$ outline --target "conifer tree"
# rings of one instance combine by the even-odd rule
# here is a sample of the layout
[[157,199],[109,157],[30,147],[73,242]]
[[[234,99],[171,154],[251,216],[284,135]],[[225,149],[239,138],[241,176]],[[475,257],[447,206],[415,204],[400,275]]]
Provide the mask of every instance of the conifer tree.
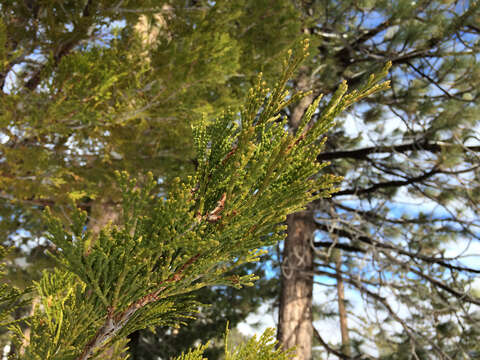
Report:
[[[73,203],[68,222],[47,208],[47,236],[52,245],[49,253],[58,265],[51,271],[44,271],[40,280],[34,283],[34,290],[39,300],[30,317],[25,320],[29,327],[29,335],[25,336],[17,322],[8,329],[13,332],[16,351],[12,358],[31,359],[84,359],[97,358],[124,359],[128,335],[136,330],[157,325],[176,325],[194,312],[198,304],[189,294],[199,288],[216,285],[249,286],[256,278],[254,274],[239,276],[230,272],[242,264],[257,261],[263,251],[258,249],[275,243],[285,235],[285,215],[302,209],[307,203],[332,194],[337,176],[318,173],[327,164],[314,161],[325,141],[321,138],[339,113],[355,102],[387,87],[389,82],[380,82],[387,72],[389,64],[379,73],[371,76],[361,89],[348,92],[345,81],[325,105],[316,121],[311,120],[321,101],[320,96],[309,106],[296,132],[291,134],[286,128],[287,120],[281,116],[280,110],[310,94],[302,92],[291,94],[286,89],[286,84],[302,60],[307,56],[308,41],[303,41],[295,56],[289,51],[281,76],[273,88],[269,90],[260,75],[241,109],[227,111],[211,123],[204,117],[193,125],[193,136],[198,164],[195,173],[184,180],[174,179],[167,194],[155,192],[157,180],[151,173],[138,180],[131,178],[127,172],[117,172],[118,187],[112,186],[122,197],[121,218],[118,225],[109,224],[96,235],[86,227],[88,214]],[[275,348],[271,340],[272,332],[268,332],[257,341],[253,339],[232,352],[226,351],[226,359],[287,359],[289,354]],[[178,359],[202,359],[203,347],[181,355]]]
[[[341,124],[329,133],[326,152],[318,156],[319,161],[331,160],[335,173],[345,176],[339,191],[326,200],[319,200],[306,212],[289,218],[289,234],[283,253],[282,274],[283,290],[280,302],[279,339],[287,346],[320,346],[318,351],[347,359],[363,356],[377,356],[389,359],[420,358],[460,359],[478,357],[478,329],[475,325],[475,307],[480,301],[474,283],[479,273],[477,251],[479,241],[478,174],[479,78],[479,1],[395,1],[300,1],[296,3],[303,12],[303,30],[313,39],[311,62],[304,64],[294,83],[298,89],[312,87],[316,93],[332,94],[342,77],[353,87],[361,86],[370,71],[392,60],[391,89],[371,97],[351,108]],[[339,321],[337,342],[318,324],[312,327],[312,321],[331,316]],[[308,101],[290,107],[287,112],[293,128],[307,106]],[[313,302],[320,311],[310,317],[314,281],[323,284]],[[349,334],[350,342],[341,344],[340,335]],[[340,284],[336,292],[329,291],[331,284]],[[303,300],[291,301],[294,295],[303,294]]]
[[[118,194],[112,186],[114,170],[125,169],[140,180],[149,169],[158,180],[158,192],[167,192],[171,178],[194,171],[195,159],[189,126],[205,112],[212,118],[227,105],[237,106],[256,71],[262,68],[266,77],[279,71],[274,56],[305,32],[312,40],[311,56],[290,84],[300,89],[314,88],[314,94],[284,110],[293,128],[317,93],[332,94],[343,77],[354,89],[362,84],[369,73],[391,59],[393,88],[351,109],[344,125],[334,127],[326,145],[327,153],[318,156],[318,161],[331,160],[333,172],[346,176],[340,192],[308,209],[302,220],[291,215],[294,227],[304,220],[305,228],[317,228],[315,239],[311,230],[304,232],[303,254],[311,259],[307,273],[314,271],[344,285],[344,314],[331,304],[343,303],[340,289],[337,303],[332,297],[317,317],[339,312],[343,330],[350,330],[350,343],[343,347],[325,340],[324,329],[306,326],[325,351],[347,358],[375,349],[388,359],[403,356],[474,356],[478,351],[476,321],[463,294],[479,271],[444,251],[478,241],[477,171],[478,75],[478,2],[370,1],[232,1],[141,2],[93,1],[59,2],[58,1],[3,1],[0,5],[0,76],[3,92],[0,98],[0,231],[5,242],[24,242],[37,250],[11,252],[11,257],[26,258],[29,268],[12,267],[9,276],[22,286],[33,278],[39,281],[39,269],[49,266],[43,250],[48,246],[31,243],[45,230],[39,213],[48,204],[55,211],[69,213],[71,199],[89,212],[88,228],[96,235],[109,220],[119,221]],[[392,322],[378,321],[364,314],[357,322],[358,308],[352,308],[352,289],[363,296],[362,310]],[[419,202],[431,202],[420,211],[402,205],[398,194],[412,193]],[[417,313],[391,318],[387,314],[392,305],[402,304],[417,309]],[[300,266],[283,261],[284,272]],[[311,281],[307,281],[306,299],[311,298]],[[365,268],[366,258],[375,266]],[[295,291],[301,282],[294,281]]]

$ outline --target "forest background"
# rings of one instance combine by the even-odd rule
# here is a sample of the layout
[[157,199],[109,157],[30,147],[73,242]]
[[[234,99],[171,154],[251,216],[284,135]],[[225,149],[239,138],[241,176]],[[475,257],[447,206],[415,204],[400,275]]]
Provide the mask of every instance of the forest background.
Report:
[[[283,111],[293,131],[309,103],[321,93],[327,100],[344,79],[355,89],[391,60],[391,89],[368,98],[351,108],[328,134],[325,153],[318,156],[318,161],[331,160],[330,172],[345,177],[336,194],[311,205],[307,211],[288,217],[288,239],[273,252],[267,265],[245,267],[242,272],[263,275],[253,288],[239,290],[221,287],[199,291],[198,300],[214,306],[202,309],[199,318],[184,328],[137,332],[130,337],[132,359],[168,358],[200,341],[222,336],[227,319],[234,327],[267,302],[278,314],[279,342],[302,349],[299,359],[324,358],[329,354],[346,359],[368,356],[388,359],[475,358],[479,352],[478,305],[479,243],[479,84],[480,11],[478,2],[466,1],[234,1],[68,1],[3,1],[0,14],[1,103],[0,126],[0,227],[2,243],[18,247],[10,256],[9,277],[19,288],[39,278],[41,270],[53,266],[44,251],[50,246],[42,236],[46,228],[40,213],[48,205],[61,215],[72,199],[89,213],[89,228],[95,233],[109,221],[118,222],[119,191],[112,184],[115,170],[127,170],[137,178],[151,170],[158,181],[158,191],[167,191],[174,176],[184,177],[196,167],[190,125],[203,116],[211,120],[228,107],[238,107],[261,70],[268,82],[277,78],[285,51],[307,36],[311,40],[311,53],[289,86],[297,90],[313,89],[315,93]],[[327,336],[324,319],[338,323],[338,337]],[[209,359],[221,356],[217,347],[210,348]],[[30,309],[19,309],[18,317]]]

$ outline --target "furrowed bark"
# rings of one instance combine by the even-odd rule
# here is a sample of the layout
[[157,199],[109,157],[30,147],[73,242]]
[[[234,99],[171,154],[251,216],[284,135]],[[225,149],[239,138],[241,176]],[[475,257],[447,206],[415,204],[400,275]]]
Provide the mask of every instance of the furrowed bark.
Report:
[[[313,330],[312,315],[313,279],[313,265],[314,251],[311,245],[313,234],[316,228],[313,209],[301,212],[287,216],[288,234],[284,244],[281,271],[281,288],[280,292],[278,329],[277,338],[280,346],[286,349],[296,346],[296,360],[312,360]],[[305,111],[313,100],[315,96],[311,95],[302,99],[292,110],[290,118],[290,125],[293,132],[297,129]],[[300,75],[297,85],[298,90],[308,90],[310,86],[310,79],[305,75]]]
[[313,266],[313,252],[310,244],[315,226],[313,219],[313,210],[309,210],[287,216],[288,234],[284,244],[283,259],[281,269],[281,289],[279,313],[278,333],[277,337],[282,347],[286,349],[295,346],[296,350],[296,360],[310,360],[312,356],[312,345],[313,333],[312,320]]

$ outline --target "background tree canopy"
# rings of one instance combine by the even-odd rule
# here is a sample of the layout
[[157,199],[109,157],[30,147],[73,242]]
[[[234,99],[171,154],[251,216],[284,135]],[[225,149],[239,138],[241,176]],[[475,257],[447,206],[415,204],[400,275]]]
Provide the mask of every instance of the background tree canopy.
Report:
[[[345,176],[340,190],[329,199],[318,201],[307,216],[292,217],[287,243],[283,255],[283,290],[280,315],[293,313],[289,305],[291,289],[302,289],[305,301],[302,305],[308,308],[314,280],[325,284],[323,294],[331,294],[318,300],[321,312],[318,317],[332,316],[339,319],[343,346],[332,344],[320,327],[311,329],[311,319],[289,318],[292,329],[279,327],[287,335],[282,338],[309,337],[313,332],[320,346],[339,357],[349,358],[366,354],[388,358],[470,358],[478,356],[478,329],[475,325],[479,300],[477,291],[471,284],[479,275],[478,259],[479,221],[478,215],[479,105],[479,2],[398,1],[350,2],[311,1],[301,3],[304,26],[317,50],[298,78],[296,86],[313,86],[318,93],[331,94],[342,76],[353,88],[363,83],[368,73],[388,60],[393,64],[389,75],[391,90],[373,96],[358,104],[344,117],[343,126],[336,126],[328,136],[326,153],[319,155],[318,160],[330,160],[335,174]],[[293,124],[305,108],[300,104],[291,108],[289,115]],[[335,293],[327,290],[332,284],[337,286]],[[321,277],[303,276],[313,272]],[[336,297],[338,305],[331,306]]]
[[[388,359],[420,358],[464,359],[478,357],[478,289],[471,285],[478,279],[479,229],[479,160],[480,10],[478,1],[247,1],[6,1],[0,3],[0,232],[3,245],[18,245],[9,255],[9,278],[21,287],[40,276],[39,270],[52,266],[43,252],[51,245],[42,238],[45,228],[40,215],[46,205],[64,219],[70,216],[72,199],[89,213],[88,228],[95,234],[109,221],[118,222],[120,192],[113,184],[115,170],[127,170],[142,183],[142,174],[151,171],[157,180],[157,192],[166,194],[174,177],[184,178],[198,166],[190,126],[203,116],[213,120],[223,109],[239,107],[260,70],[268,82],[278,77],[284,52],[306,36],[311,40],[310,55],[288,86],[298,90],[314,89],[313,95],[283,110],[293,132],[311,100],[321,93],[327,101],[343,79],[354,89],[361,86],[389,60],[391,89],[364,99],[349,110],[329,133],[325,152],[318,155],[318,161],[331,161],[330,172],[345,177],[338,192],[311,205],[306,213],[288,218],[289,236],[268,268],[249,265],[241,270],[245,274],[278,271],[278,277],[263,278],[249,291],[220,288],[201,291],[199,301],[219,300],[189,328],[172,332],[166,329],[131,336],[133,359],[167,358],[196,343],[223,333],[227,318],[233,327],[267,300],[279,297],[279,339],[285,346],[296,345],[313,351],[312,358],[324,358],[328,353],[345,359],[365,356]],[[318,319],[335,319],[340,329],[336,337],[329,336],[322,326]],[[291,293],[302,293],[303,302],[292,302]],[[216,358],[214,346],[208,357]],[[319,286],[313,296],[314,281]]]

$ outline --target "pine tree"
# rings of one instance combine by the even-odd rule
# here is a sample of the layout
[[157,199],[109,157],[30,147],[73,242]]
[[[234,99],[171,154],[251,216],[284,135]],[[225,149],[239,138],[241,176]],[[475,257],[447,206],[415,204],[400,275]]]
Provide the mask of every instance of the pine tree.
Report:
[[[304,41],[294,57],[291,50],[283,65],[283,72],[276,85],[269,90],[260,75],[243,108],[225,112],[212,123],[203,117],[192,126],[198,164],[195,173],[184,180],[174,179],[167,194],[155,191],[157,180],[151,173],[135,181],[127,172],[117,172],[118,190],[122,198],[121,223],[107,225],[96,235],[86,227],[88,214],[71,203],[72,209],[68,223],[47,208],[47,236],[52,245],[50,253],[58,265],[51,271],[44,271],[41,279],[33,284],[40,302],[27,320],[30,334],[26,337],[18,323],[11,325],[18,359],[53,359],[126,358],[127,336],[136,330],[157,325],[179,326],[183,318],[190,317],[199,304],[188,294],[205,286],[226,285],[238,287],[251,285],[256,278],[254,274],[239,276],[229,272],[242,264],[257,261],[263,251],[258,249],[275,243],[285,235],[285,215],[301,209],[310,202],[332,194],[337,176],[318,173],[327,164],[314,161],[325,141],[321,138],[339,113],[357,101],[389,86],[379,81],[386,75],[388,65],[376,75],[372,75],[362,89],[348,92],[344,82],[324,107],[316,122],[311,121],[320,103],[321,96],[311,103],[294,135],[286,129],[287,120],[281,117],[280,110],[310,93],[290,94],[285,85],[299,64],[307,55],[308,42]],[[226,359],[286,359],[289,355],[276,349],[271,341],[271,331],[257,341],[253,340],[226,355]],[[187,354],[180,355],[179,359],[201,359],[204,346]]]
[[[479,70],[480,9],[478,1],[394,1],[308,1],[296,2],[304,15],[303,29],[312,39],[312,60],[304,65],[293,83],[297,89],[312,87],[315,94],[332,94],[342,77],[354,88],[366,81],[369,72],[392,60],[391,89],[371,97],[351,108],[341,124],[329,133],[325,152],[317,157],[319,161],[331,161],[335,173],[344,176],[340,191],[311,205],[308,212],[291,216],[281,269],[283,289],[280,301],[279,339],[288,347],[294,345],[310,347],[314,341],[323,351],[347,359],[379,352],[381,358],[395,359],[414,358],[474,358],[478,352],[475,307],[480,301],[472,283],[480,272],[473,257],[479,238],[478,180]],[[312,328],[312,321],[332,313],[341,323],[338,335],[350,332],[350,344],[331,343],[322,327]],[[293,129],[308,105],[299,102],[286,111]],[[314,280],[327,285],[313,301],[323,311],[313,316],[305,316],[311,309]],[[340,287],[334,294],[327,289],[334,283],[345,285],[344,300],[346,311],[341,314],[338,304],[342,297]],[[290,301],[293,294],[303,294],[303,300]]]

